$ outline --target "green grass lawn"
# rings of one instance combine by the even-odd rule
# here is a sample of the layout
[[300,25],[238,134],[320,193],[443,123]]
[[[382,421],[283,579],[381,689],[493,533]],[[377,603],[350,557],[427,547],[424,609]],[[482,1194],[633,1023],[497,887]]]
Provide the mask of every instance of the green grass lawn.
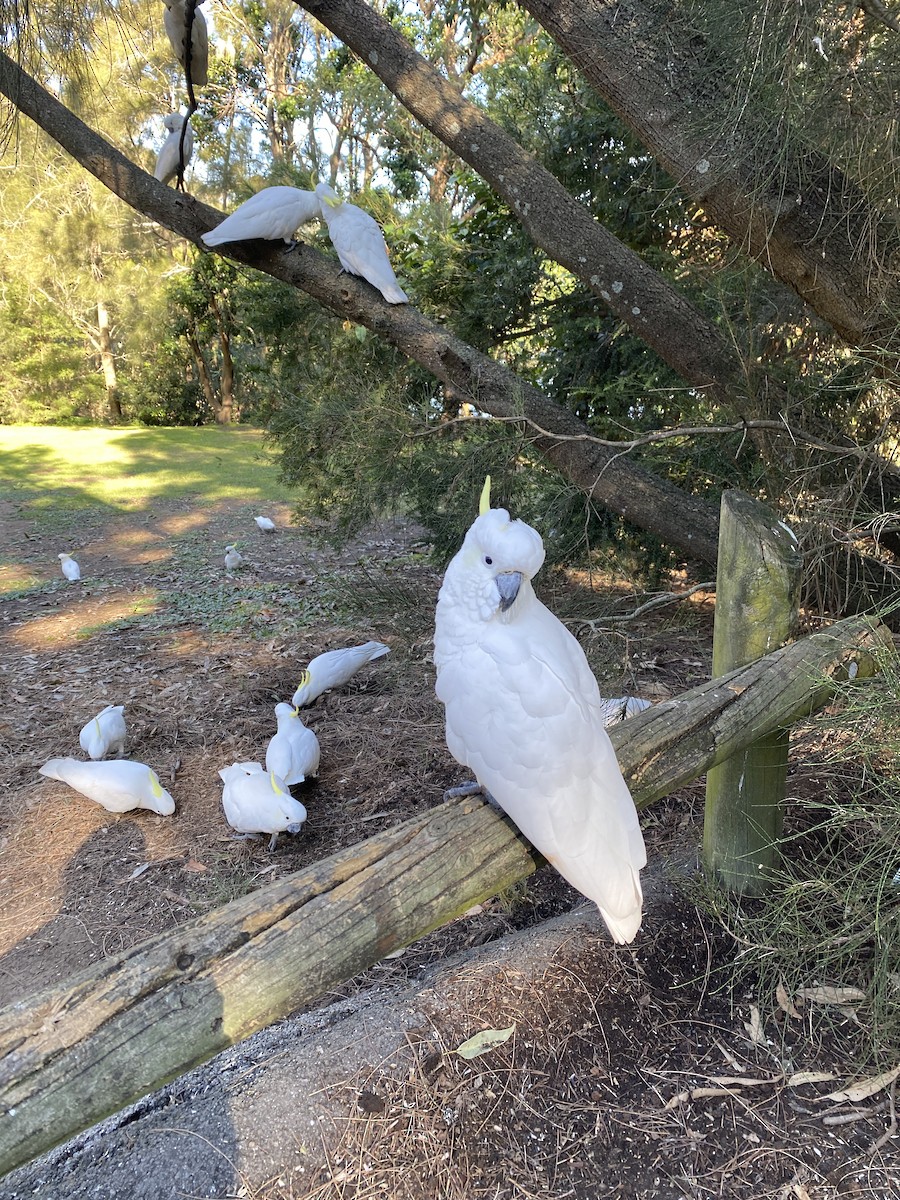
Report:
[[157,428],[73,428],[50,426],[0,426],[0,499],[16,499],[32,517],[59,505],[61,498],[69,510],[91,508],[138,511],[158,500],[197,497],[208,503],[236,497],[250,502],[296,502],[296,493],[278,481],[276,468],[264,449],[261,431],[245,427]]

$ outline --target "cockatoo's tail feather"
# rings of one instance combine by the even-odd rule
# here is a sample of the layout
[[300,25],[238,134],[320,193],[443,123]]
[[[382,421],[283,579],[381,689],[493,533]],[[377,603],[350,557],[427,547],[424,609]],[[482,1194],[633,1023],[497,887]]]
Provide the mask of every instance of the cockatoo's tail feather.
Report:
[[437,606],[434,659],[437,669],[437,695],[446,707],[447,744],[456,758],[470,769],[531,842],[579,890],[596,903],[616,942],[631,941],[640,925],[642,901],[639,873],[647,860],[636,812],[603,724],[603,700],[579,642],[535,596],[530,582],[544,561],[543,544],[538,532],[501,509],[491,509],[476,518],[445,575]]

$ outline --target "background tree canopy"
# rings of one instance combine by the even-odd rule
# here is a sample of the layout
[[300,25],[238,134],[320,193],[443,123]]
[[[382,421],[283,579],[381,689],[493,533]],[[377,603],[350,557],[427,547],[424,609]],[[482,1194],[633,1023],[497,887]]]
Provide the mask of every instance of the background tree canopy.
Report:
[[[898,94],[900,35],[889,12],[869,4],[669,0],[559,0],[487,3],[206,0],[211,46],[209,85],[196,89],[195,151],[182,196],[147,177],[165,135],[161,116],[186,106],[185,80],[163,31],[160,0],[35,7],[3,0],[0,87],[8,100],[0,220],[0,420],[265,421],[287,477],[303,484],[308,500],[352,528],[386,506],[401,505],[430,524],[440,549],[454,545],[486,468],[494,474],[497,497],[540,524],[557,559],[614,538],[657,567],[686,556],[714,561],[718,492],[739,485],[789,512],[810,546],[820,595],[838,607],[864,575],[877,592],[890,588],[900,542],[898,448]],[[310,187],[324,179],[379,219],[411,308],[388,308],[369,286],[340,275],[324,227],[291,253],[254,243],[226,247],[229,259],[199,249],[199,234],[255,191],[271,183]]]

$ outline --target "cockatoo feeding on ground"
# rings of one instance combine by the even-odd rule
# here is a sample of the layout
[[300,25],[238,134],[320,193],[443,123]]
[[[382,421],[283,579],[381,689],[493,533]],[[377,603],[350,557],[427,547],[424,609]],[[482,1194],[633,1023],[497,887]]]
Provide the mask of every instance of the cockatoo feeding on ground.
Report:
[[446,571],[437,604],[434,659],[437,670],[436,693],[445,706],[447,743],[454,757],[473,771],[477,779],[534,845],[570,883],[596,903],[616,943],[631,943],[641,923],[642,897],[639,872],[647,860],[634,805],[607,734],[598,686],[578,641],[537,598],[530,583],[545,559],[542,539],[534,529],[499,509],[489,509],[489,479],[483,492],[481,512]]
[[279,703],[274,710],[277,722],[277,731],[268,744],[265,757],[266,768],[284,781],[288,786],[302,782],[308,776],[318,775],[320,748],[316,734],[303,724],[295,707],[286,703]]
[[166,184],[177,176],[180,158],[181,138],[182,127],[186,125],[184,141],[184,163],[186,167],[191,157],[193,146],[193,134],[188,117],[176,112],[165,117],[163,123],[169,133],[158,155],[154,175],[156,179]]
[[321,183],[316,186],[316,194],[320,201],[322,215],[327,225],[330,238],[345,271],[363,278],[380,291],[384,299],[391,304],[408,303],[408,297],[400,288],[390,262],[381,228],[373,217],[355,205],[342,201],[328,184]]
[[226,546],[226,552],[224,558],[225,569],[230,572],[238,568],[243,563],[243,557],[234,545]]
[[270,533],[275,532],[276,527],[274,522],[270,518],[263,516],[256,516],[254,519],[259,529],[263,532]]
[[[208,34],[206,21],[198,3],[195,8],[191,30],[191,47],[190,78],[193,86],[205,86],[208,79]],[[177,61],[187,70],[186,58],[187,32],[187,13],[185,0],[163,0],[165,8],[164,15],[165,29]]]
[[201,240],[208,246],[251,239],[280,240],[290,242],[296,230],[314,219],[321,220],[321,209],[316,193],[288,186],[270,186],[262,189],[242,204],[215,228],[201,235]]
[[222,802],[227,822],[240,834],[270,833],[269,850],[274,849],[279,832],[298,833],[307,817],[306,808],[289,794],[286,783],[272,771],[266,772],[258,762],[247,762],[220,769],[218,773],[224,784]]
[[113,761],[87,762],[68,757],[53,758],[39,768],[39,773],[50,778],[60,780],[111,812],[121,813],[138,808],[146,808],[160,815],[171,815],[175,808],[173,797],[162,786],[156,773],[145,764],[123,759]]
[[293,705],[298,708],[310,704],[325,691],[348,682],[355,672],[372,660],[389,653],[391,647],[376,641],[370,641],[362,645],[325,652],[312,659],[301,675],[297,689],[292,698]]
[[93,761],[105,758],[111,751],[115,750],[119,759],[123,756],[126,733],[126,725],[124,719],[124,705],[108,705],[82,728],[79,737],[81,747]]
[[81,574],[79,565],[71,555],[67,553],[59,553],[58,557],[60,561],[62,571],[66,579],[70,581],[77,581],[81,579]]

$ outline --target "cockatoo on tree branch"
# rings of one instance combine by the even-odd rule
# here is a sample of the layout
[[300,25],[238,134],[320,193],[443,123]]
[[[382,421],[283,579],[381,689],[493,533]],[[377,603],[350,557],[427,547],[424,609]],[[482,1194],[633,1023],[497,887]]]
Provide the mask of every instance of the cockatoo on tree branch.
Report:
[[604,703],[580,643],[535,595],[531,581],[545,560],[542,539],[534,529],[500,509],[489,508],[489,477],[482,495],[481,511],[446,571],[437,604],[434,658],[437,670],[436,694],[445,706],[447,744],[454,757],[473,771],[477,780],[531,842],[573,886],[596,903],[616,943],[631,943],[641,925],[642,895],[639,874],[647,859],[635,807],[604,726]]

